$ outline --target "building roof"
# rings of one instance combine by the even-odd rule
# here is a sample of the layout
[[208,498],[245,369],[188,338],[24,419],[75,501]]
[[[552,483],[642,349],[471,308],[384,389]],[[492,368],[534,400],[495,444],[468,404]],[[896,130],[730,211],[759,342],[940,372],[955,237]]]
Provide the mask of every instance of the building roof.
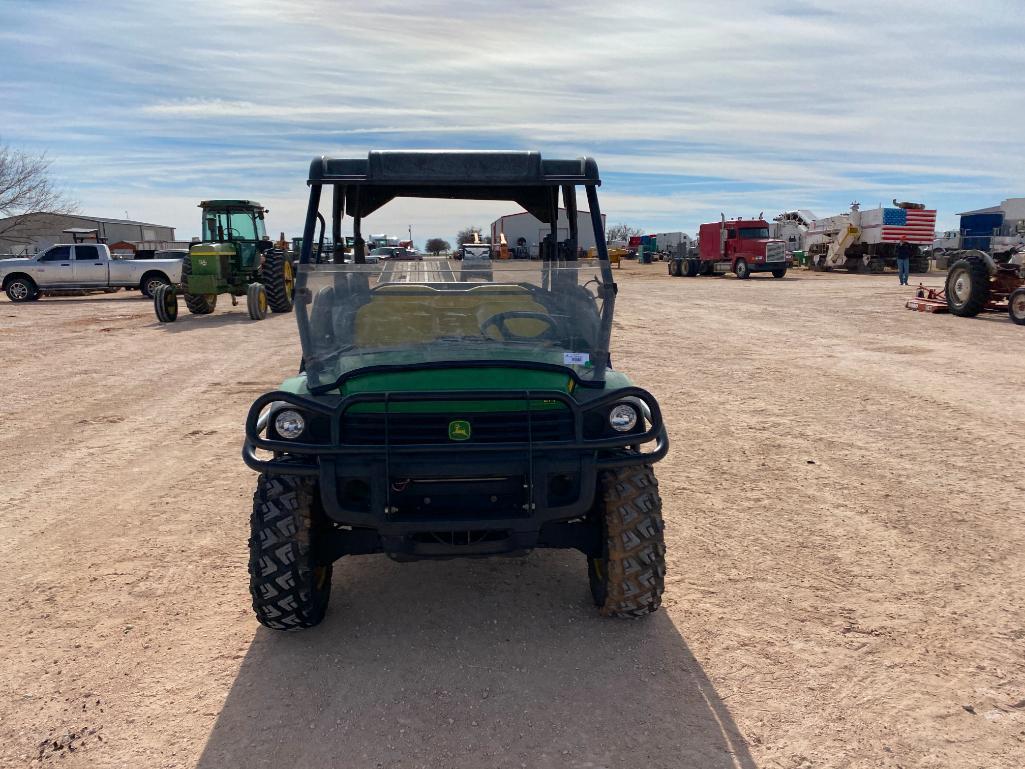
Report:
[[[534,216],[530,211],[521,211],[516,213],[501,216],[494,220],[493,224],[501,220],[522,216]],[[590,216],[590,212],[588,209],[578,208],[578,216]],[[559,209],[559,215],[561,216],[565,214],[567,209],[560,206]],[[606,216],[603,212],[602,217]]]
[[99,223],[157,227],[171,229],[175,228],[171,225],[167,225],[124,219],[119,219],[95,216],[84,214],[73,213],[69,214],[61,213],[37,212],[31,212],[10,217],[0,218],[0,221],[5,221],[9,219],[22,218],[29,216],[48,216],[63,219],[76,219]]
[[990,206],[987,208],[978,208],[973,211],[962,211],[956,215],[960,216],[972,216],[978,213],[1003,213],[1003,209],[998,206]]

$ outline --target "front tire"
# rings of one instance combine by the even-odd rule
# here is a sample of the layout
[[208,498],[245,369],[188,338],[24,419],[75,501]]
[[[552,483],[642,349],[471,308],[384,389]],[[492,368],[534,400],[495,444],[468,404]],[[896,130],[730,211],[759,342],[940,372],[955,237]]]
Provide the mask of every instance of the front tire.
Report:
[[39,297],[38,287],[32,279],[27,277],[15,277],[9,281],[5,290],[6,293],[11,302],[22,302],[31,301]]
[[1025,287],[1017,289],[1010,294],[1008,301],[1008,311],[1011,321],[1018,325],[1025,325]]
[[254,496],[251,526],[249,573],[253,608],[259,622],[270,629],[288,631],[317,626],[325,616],[331,589],[332,565],[323,563],[317,558],[317,535],[321,529],[321,521],[314,509],[314,483],[308,479],[282,475],[260,475]]
[[294,302],[294,268],[286,253],[278,248],[266,252],[261,274],[261,280],[266,288],[267,298],[271,310],[276,313],[292,312]]
[[654,473],[650,465],[635,465],[601,472],[595,512],[603,534],[603,550],[602,555],[588,558],[588,572],[592,596],[603,617],[640,617],[654,612],[661,606],[666,570],[662,506]]
[[984,262],[978,259],[962,259],[951,265],[946,279],[945,290],[948,308],[952,314],[961,317],[975,317],[983,310],[990,300],[990,282],[988,270]]
[[746,280],[746,279],[750,278],[751,273],[749,267],[744,259],[739,259],[734,266],[734,271],[738,279]]
[[777,269],[771,271],[772,277],[775,279],[781,279],[785,277],[787,270],[785,269]]

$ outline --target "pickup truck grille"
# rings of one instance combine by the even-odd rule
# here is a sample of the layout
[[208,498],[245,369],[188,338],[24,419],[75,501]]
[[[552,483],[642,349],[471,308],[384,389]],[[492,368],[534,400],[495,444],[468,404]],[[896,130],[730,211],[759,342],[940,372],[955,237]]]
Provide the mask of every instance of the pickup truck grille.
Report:
[[766,244],[766,262],[781,262],[785,260],[785,255],[784,244],[780,242]]
[[[527,412],[523,411],[476,413],[392,413],[388,415],[381,413],[345,413],[341,423],[341,440],[344,445],[385,445],[386,430],[390,445],[527,442],[529,436],[535,441],[566,441],[574,439],[574,426],[572,413],[566,409]],[[469,422],[471,436],[464,440],[453,440],[449,435],[452,422]]]

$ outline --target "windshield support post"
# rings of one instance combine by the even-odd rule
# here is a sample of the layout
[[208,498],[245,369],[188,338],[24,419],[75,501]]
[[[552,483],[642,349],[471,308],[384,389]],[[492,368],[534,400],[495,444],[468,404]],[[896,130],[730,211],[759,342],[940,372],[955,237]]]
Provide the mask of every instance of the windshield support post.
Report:
[[576,262],[578,259],[578,216],[576,200],[576,189],[574,185],[564,185],[562,188],[563,199],[569,226],[569,237],[566,257],[568,261]]
[[332,240],[334,245],[332,259],[333,263],[344,263],[345,259],[345,247],[344,240],[341,233],[341,225],[344,214],[344,208],[346,187],[335,184],[333,188],[332,213]]
[[316,224],[319,212],[319,208],[322,188],[321,184],[311,184],[310,195],[305,223],[300,260],[300,264],[309,264],[311,257],[313,241],[316,231]]
[[617,288],[612,274],[603,224],[598,199],[596,185],[586,185],[585,189],[596,242],[596,246],[602,277],[602,314],[601,337],[599,344],[599,360],[595,361],[595,376],[599,381],[604,379],[605,369],[608,364],[612,323]]
[[366,259],[365,242],[362,236],[361,229],[360,199],[361,195],[361,187],[355,186],[352,193],[353,225],[354,249],[354,262],[357,264],[366,264]]

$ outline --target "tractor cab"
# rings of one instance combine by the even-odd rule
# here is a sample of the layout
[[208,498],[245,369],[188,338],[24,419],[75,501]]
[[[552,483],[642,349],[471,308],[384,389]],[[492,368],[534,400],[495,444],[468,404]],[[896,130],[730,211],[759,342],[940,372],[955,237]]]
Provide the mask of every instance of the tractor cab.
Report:
[[202,240],[204,244],[230,244],[230,248],[223,250],[236,256],[236,267],[240,269],[258,269],[260,253],[274,246],[267,237],[264,218],[267,211],[262,205],[254,201],[244,200],[210,200],[199,203],[202,210]]

